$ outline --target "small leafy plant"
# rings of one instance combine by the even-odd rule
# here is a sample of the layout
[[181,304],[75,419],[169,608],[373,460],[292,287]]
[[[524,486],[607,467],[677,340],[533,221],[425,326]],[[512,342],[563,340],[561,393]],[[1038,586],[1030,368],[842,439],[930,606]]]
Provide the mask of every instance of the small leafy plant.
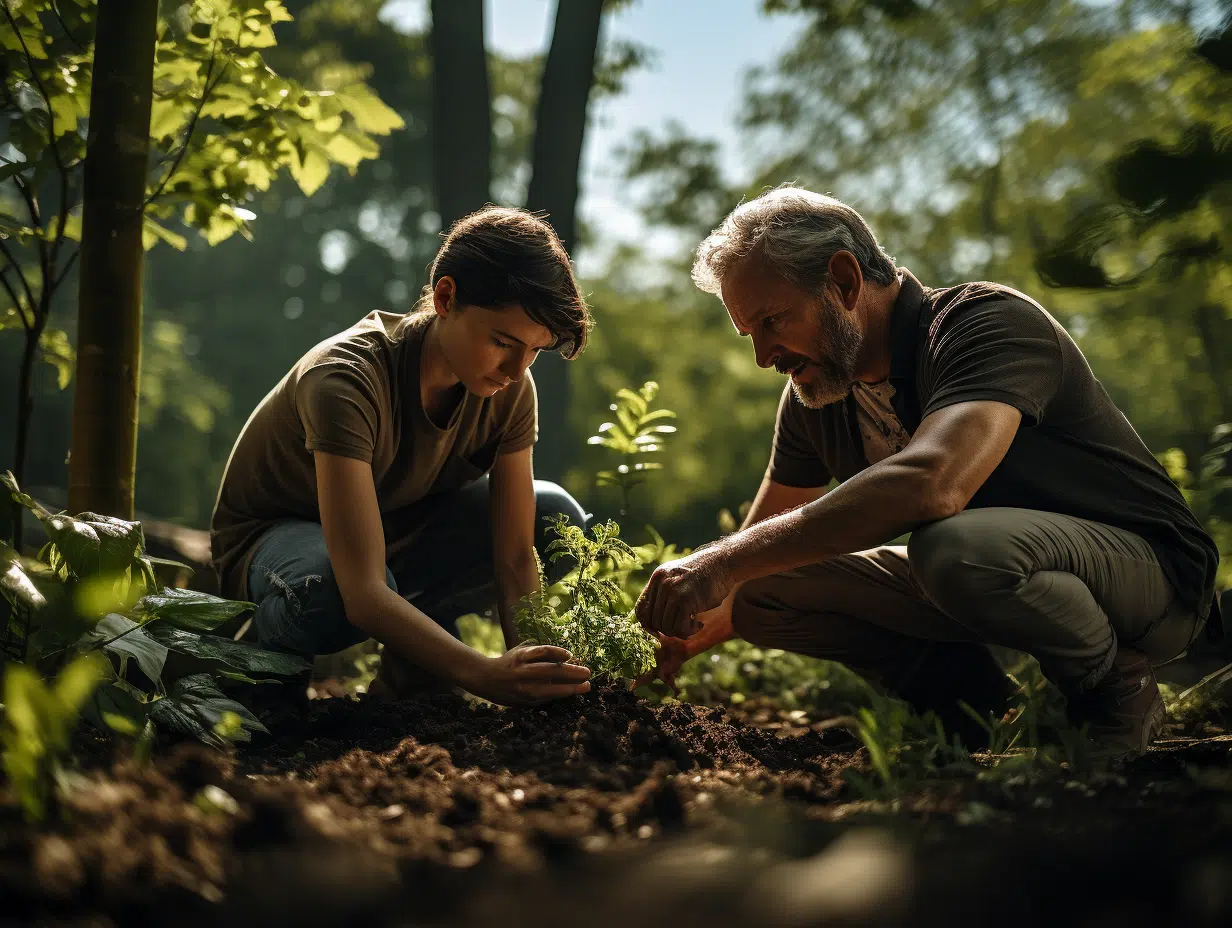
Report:
[[668,409],[652,409],[659,390],[657,382],[649,381],[636,391],[625,388],[618,391],[609,409],[615,413],[615,421],[605,421],[599,427],[597,433],[588,439],[588,444],[605,447],[619,456],[620,462],[615,468],[599,471],[595,478],[598,485],[615,487],[621,492],[621,516],[628,513],[631,491],[643,482],[648,472],[662,469],[662,463],[651,457],[664,449],[666,436],[676,431],[676,427],[664,421],[677,418],[675,412]]
[[633,617],[630,597],[607,569],[610,563],[622,568],[639,563],[638,553],[619,538],[619,525],[610,521],[595,525],[589,536],[583,528],[571,524],[564,515],[549,518],[556,537],[546,548],[550,562],[567,557],[574,566],[564,579],[549,587],[540,561],[540,589],[517,615],[518,634],[526,642],[556,645],[567,649],[597,677],[637,678],[654,667],[657,643]]
[[47,683],[30,667],[15,664],[7,669],[4,680],[4,702],[6,721],[2,736],[4,769],[15,794],[19,799],[27,819],[41,820],[54,799],[53,789],[81,712],[107,673],[106,661],[95,653],[80,654],[63,669],[55,679]]
[[146,555],[141,524],[90,513],[51,513],[20,489],[10,472],[0,478],[11,499],[36,514],[50,540],[33,559],[0,540],[0,637],[6,658],[4,766],[29,815],[40,816],[46,810],[53,775],[79,717],[124,737],[149,739],[158,731],[192,737],[219,747],[265,729],[245,706],[221,692],[220,680],[247,683],[305,675],[312,665],[298,656],[270,652],[208,632],[253,607],[200,592],[159,585],[157,566],[187,567]]

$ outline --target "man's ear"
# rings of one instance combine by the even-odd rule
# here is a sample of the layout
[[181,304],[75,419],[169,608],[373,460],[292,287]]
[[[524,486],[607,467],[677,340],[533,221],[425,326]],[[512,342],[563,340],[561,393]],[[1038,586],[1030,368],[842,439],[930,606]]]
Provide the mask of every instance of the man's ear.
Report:
[[863,286],[862,271],[856,258],[850,251],[840,250],[833,255],[828,266],[829,283],[836,288],[838,296],[843,306],[850,311],[854,311],[859,301]]
[[456,295],[457,289],[454,280],[449,276],[443,276],[437,282],[433,290],[433,305],[438,316],[444,318],[456,308]]

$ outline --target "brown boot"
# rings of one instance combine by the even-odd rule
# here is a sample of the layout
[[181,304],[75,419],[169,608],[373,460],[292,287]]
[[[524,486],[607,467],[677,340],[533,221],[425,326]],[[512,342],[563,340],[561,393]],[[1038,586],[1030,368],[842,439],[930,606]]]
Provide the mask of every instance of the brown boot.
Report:
[[1070,699],[1068,712],[1071,723],[1078,727],[1087,724],[1089,737],[1095,741],[1101,753],[1127,758],[1144,753],[1161,732],[1165,718],[1165,709],[1154,672],[1146,656],[1131,649],[1121,648],[1106,676],[1088,693]]

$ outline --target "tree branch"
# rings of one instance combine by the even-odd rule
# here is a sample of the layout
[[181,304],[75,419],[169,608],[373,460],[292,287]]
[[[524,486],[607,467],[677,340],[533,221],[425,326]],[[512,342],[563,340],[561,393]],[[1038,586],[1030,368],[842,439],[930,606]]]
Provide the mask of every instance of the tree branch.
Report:
[[69,257],[59,275],[52,285],[53,294],[64,281],[72,267],[80,255],[80,247],[78,247]]
[[3,242],[0,242],[0,248],[4,248],[4,253],[9,262],[0,272],[0,283],[13,301],[15,309],[26,332],[30,333],[32,329],[31,323],[27,320],[26,315],[22,310],[20,299],[8,280],[6,275],[10,266],[17,269],[20,281],[25,284],[24,277],[9,253]]
[[[5,267],[4,272],[11,265],[17,273],[18,278],[26,295],[31,311],[35,310],[36,305],[30,285],[24,274],[5,241],[0,238],[0,253],[7,259],[8,263]],[[20,301],[10,288],[6,279],[5,286],[8,290],[20,312]],[[1,271],[0,279],[3,279]]]
[[199,118],[212,91],[217,85],[225,71],[226,62],[212,85],[211,82],[219,39],[215,38],[211,51],[200,100],[189,122],[183,142],[170,167],[161,179],[158,186],[146,199],[143,205],[148,206],[162,195],[171,177],[175,174],[189,147]]
[[83,53],[88,50],[72,33],[65,22],[59,10],[57,0],[51,0],[51,9],[65,36]]
[[[54,265],[67,216],[67,173],[58,149],[55,128],[55,116],[50,95],[38,73],[29,49],[14,17],[7,4],[0,2],[0,6],[18,39],[24,54],[31,77],[47,106],[49,146],[60,177],[61,200],[56,238],[49,252],[40,236],[40,258],[45,286],[54,274]],[[37,214],[32,197],[27,191],[23,191],[34,218]]]

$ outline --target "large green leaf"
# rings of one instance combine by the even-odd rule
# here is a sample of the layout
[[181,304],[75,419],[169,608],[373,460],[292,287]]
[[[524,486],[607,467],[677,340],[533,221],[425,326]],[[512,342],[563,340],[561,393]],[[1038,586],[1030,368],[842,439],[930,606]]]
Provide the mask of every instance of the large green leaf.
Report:
[[293,677],[308,673],[312,663],[296,655],[267,651],[252,645],[219,636],[197,634],[162,623],[156,623],[145,629],[148,636],[175,652],[203,661],[212,669],[220,666],[252,676],[269,675]]
[[[37,561],[19,556],[11,546],[0,542],[0,622],[4,623],[13,639],[25,638],[24,659],[36,664],[46,654],[63,649],[78,638],[86,627],[79,616],[69,590],[49,567]],[[9,656],[17,656],[16,648]],[[0,638],[5,637],[0,629]]]
[[46,516],[42,520],[48,535],[64,559],[72,573],[81,578],[103,575],[119,575],[131,567],[135,558],[144,549],[144,537],[140,524],[85,511],[76,517],[61,514]]
[[227,726],[227,715],[238,717],[239,725],[231,729],[230,740],[249,741],[252,731],[268,732],[247,707],[223,694],[210,674],[202,673],[183,677],[174,684],[168,696],[153,702],[149,708],[150,717],[160,728],[194,737],[208,744],[221,748],[227,747],[228,740],[220,734],[220,729]]
[[139,734],[146,723],[149,712],[147,705],[143,703],[119,683],[113,682],[97,689],[83,708],[82,713],[83,717],[92,724],[101,729],[114,731],[122,735],[135,736]]
[[78,643],[81,648],[100,647],[107,653],[135,659],[142,671],[150,681],[157,683],[161,678],[169,648],[147,636],[144,629],[131,619],[118,614],[112,613],[100,620],[94,628],[83,636]]
[[26,609],[37,609],[47,605],[46,597],[31,575],[37,570],[37,566],[21,555],[7,543],[0,541],[0,593],[10,602]]
[[175,627],[192,631],[211,631],[226,621],[255,607],[250,603],[224,599],[197,591],[165,587],[161,592],[148,595],[139,600],[134,611],[134,616],[146,622],[161,620]]

